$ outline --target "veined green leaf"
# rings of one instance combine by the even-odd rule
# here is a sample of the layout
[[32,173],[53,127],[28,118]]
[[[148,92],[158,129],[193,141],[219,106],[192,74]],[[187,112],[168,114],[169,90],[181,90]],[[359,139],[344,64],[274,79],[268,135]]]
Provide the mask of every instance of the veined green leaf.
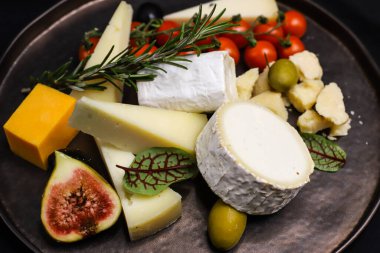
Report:
[[302,137],[308,149],[315,164],[315,168],[322,171],[331,172],[336,172],[343,167],[346,161],[346,154],[344,150],[334,142],[329,140],[324,137],[320,135],[315,134],[301,133],[301,137]]
[[156,147],[144,151],[137,154],[132,164],[128,168],[117,164],[117,167],[126,171],[123,180],[123,184],[125,189],[130,192],[146,195],[155,195],[161,192],[170,186],[171,184],[191,178],[197,174],[197,170],[195,157],[178,148],[164,148]]

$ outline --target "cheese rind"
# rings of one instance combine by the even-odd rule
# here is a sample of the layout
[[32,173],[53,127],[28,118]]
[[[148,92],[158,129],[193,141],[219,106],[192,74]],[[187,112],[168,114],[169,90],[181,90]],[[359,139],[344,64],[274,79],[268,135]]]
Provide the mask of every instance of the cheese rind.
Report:
[[137,194],[133,194],[126,191],[123,186],[123,179],[125,172],[121,169],[117,168],[116,165],[120,165],[128,167],[134,161],[134,156],[132,153],[118,149],[110,144],[104,142],[97,138],[96,141],[103,157],[116,190],[120,198],[125,218],[127,223],[129,234],[131,240],[137,240],[155,233],[167,227],[180,218],[182,209],[181,202],[181,196],[169,188],[154,196],[144,196]]
[[75,99],[67,95],[47,86],[41,84],[37,84],[16,110],[8,120],[3,127],[9,144],[12,151],[19,156],[24,159],[43,169],[47,169],[47,158],[54,150],[65,148],[76,135],[78,131],[68,125],[68,120],[75,106]]
[[166,70],[167,74],[162,71],[145,70],[141,73],[152,73],[158,76],[153,81],[137,83],[138,89],[138,100],[140,105],[189,112],[210,112],[215,110],[226,101],[232,101],[238,98],[236,86],[236,80],[235,65],[233,59],[224,51],[214,51],[216,52],[204,53],[199,56],[193,55],[185,57],[192,62],[182,62],[180,63],[188,68],[186,69],[179,68],[175,66],[164,64],[158,65]]
[[[216,3],[215,15],[219,14],[223,9],[227,9],[226,10],[220,21],[226,21],[231,19],[234,15],[240,14],[248,22],[253,23],[257,17],[261,15],[268,18],[270,20],[275,20],[277,16],[278,12],[278,7],[275,0],[233,0],[221,0],[217,1],[212,1],[202,4],[202,14],[209,14]],[[182,22],[186,22],[192,18],[199,10],[199,6],[195,6],[169,14],[163,17],[166,20],[170,20],[182,23]]]
[[224,105],[216,111],[202,132],[197,141],[196,152],[199,170],[211,189],[226,203],[243,212],[260,215],[274,213],[281,209],[297,194],[301,187],[309,181],[309,176],[313,171],[314,165],[306,146],[295,129],[265,108],[250,102],[238,102]]
[[140,106],[116,103],[102,102],[84,97],[77,101],[76,107],[70,119],[71,126],[80,130],[88,134],[92,135],[112,144],[121,149],[136,153],[152,147],[176,147],[190,153],[194,153],[195,143],[197,137],[207,122],[206,115],[167,110]]

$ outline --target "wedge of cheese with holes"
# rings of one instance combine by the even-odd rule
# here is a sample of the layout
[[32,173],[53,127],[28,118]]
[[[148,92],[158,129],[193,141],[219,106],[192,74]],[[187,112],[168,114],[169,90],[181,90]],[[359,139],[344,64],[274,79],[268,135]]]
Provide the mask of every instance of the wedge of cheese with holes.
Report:
[[[107,55],[113,46],[114,47],[109,59],[111,59],[122,51],[128,47],[130,30],[133,12],[132,7],[124,1],[122,1],[117,8],[104,31],[93,53],[84,68],[89,68],[95,65],[100,64]],[[70,95],[79,100],[83,96],[85,96],[104,101],[114,102],[121,101],[122,95],[122,86],[116,87],[109,82],[104,84],[107,89],[103,91],[90,90],[84,91],[73,91]],[[97,82],[100,80],[96,80],[93,82]]]
[[132,194],[126,191],[123,186],[123,179],[125,172],[121,169],[117,168],[116,165],[128,166],[133,162],[134,158],[133,154],[119,149],[109,144],[102,142],[98,139],[96,139],[101,151],[102,156],[107,166],[114,185],[120,198],[128,229],[131,240],[137,240],[153,234],[175,222],[181,215],[182,208],[181,205],[181,196],[169,188],[154,196],[145,196],[137,194]]
[[121,149],[137,153],[152,147],[176,147],[190,153],[194,153],[195,143],[197,137],[207,122],[206,115],[167,110],[163,109],[117,103],[101,102],[83,96],[77,103],[69,122],[71,126],[105,141],[112,144]]
[[177,66],[166,65],[158,65],[166,70],[166,74],[162,71],[144,70],[143,73],[152,73],[156,75],[155,80],[147,82],[138,82],[138,100],[140,105],[189,112],[211,112],[215,110],[226,101],[232,101],[238,99],[236,84],[236,80],[235,65],[233,60],[226,51],[214,51],[216,52],[204,53],[199,56],[193,55],[185,57],[192,62],[181,62],[187,69],[178,68]]
[[200,172],[211,189],[226,203],[238,210],[250,214],[262,215],[274,213],[282,208],[298,193],[302,186],[309,182],[309,176],[313,172],[314,164],[307,148],[297,131],[288,123],[264,107],[248,101],[242,101],[225,104],[216,111],[198,138],[196,146],[196,156]]
[[[226,10],[221,20],[223,21],[231,19],[235,15],[240,14],[246,20],[251,23],[253,23],[257,17],[261,15],[266,17],[271,20],[276,19],[278,12],[278,7],[275,0],[221,0],[217,1],[213,1],[202,4],[202,14],[209,14],[216,3],[215,15],[219,14],[223,9],[227,9]],[[186,22],[193,17],[195,13],[198,13],[199,9],[199,5],[192,7],[172,13],[163,17],[166,20],[170,20],[182,23],[182,22]]]

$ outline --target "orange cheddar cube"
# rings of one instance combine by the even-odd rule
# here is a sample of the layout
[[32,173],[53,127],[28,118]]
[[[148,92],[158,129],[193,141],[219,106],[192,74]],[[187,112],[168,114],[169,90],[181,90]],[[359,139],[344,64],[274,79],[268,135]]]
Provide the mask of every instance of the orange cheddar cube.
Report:
[[38,83],[8,120],[3,127],[11,150],[17,155],[24,159],[41,168],[46,170],[48,156],[54,151],[58,149],[65,148],[76,135],[78,131],[68,125],[68,120],[74,109],[76,100],[68,95],[67,95],[47,86]]

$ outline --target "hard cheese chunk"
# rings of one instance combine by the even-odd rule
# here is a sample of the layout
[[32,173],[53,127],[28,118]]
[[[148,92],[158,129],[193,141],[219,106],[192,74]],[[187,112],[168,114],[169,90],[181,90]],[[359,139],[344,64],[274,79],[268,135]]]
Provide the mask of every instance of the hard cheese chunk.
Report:
[[153,73],[157,75],[154,81],[144,82],[138,82],[138,100],[140,105],[190,112],[209,112],[214,111],[222,104],[227,101],[232,101],[237,99],[236,79],[235,66],[233,59],[224,51],[214,51],[216,52],[205,53],[198,56],[196,55],[186,56],[192,62],[180,62],[188,69],[184,69],[169,65],[159,66],[165,69],[167,73],[160,71],[150,71],[144,70],[143,73]]
[[184,150],[190,153],[194,153],[195,141],[198,135],[203,128],[207,121],[206,115],[166,110],[162,109],[117,103],[101,102],[84,97],[78,101],[75,109],[70,120],[70,125],[84,132],[99,138],[116,146],[116,147],[136,153],[152,147],[176,147]]
[[97,145],[101,148],[101,153],[105,162],[114,185],[120,198],[125,217],[127,224],[130,237],[131,240],[136,240],[153,234],[175,222],[181,215],[181,196],[169,188],[154,196],[144,196],[137,194],[132,194],[125,191],[123,184],[124,171],[116,167],[116,165],[120,165],[128,167],[133,162],[134,156],[133,154],[119,149],[96,138]]
[[318,96],[321,90],[323,89],[324,85],[322,81],[320,80],[304,80],[302,83],[295,85],[289,90],[288,95],[289,99],[292,104],[299,112],[303,112],[307,110],[312,108],[316,102]]
[[241,75],[236,79],[238,95],[239,99],[244,100],[248,100],[252,97],[253,93],[254,86],[259,76],[259,72],[258,68],[252,68]]
[[321,116],[315,111],[311,109],[306,111],[299,117],[297,121],[297,125],[300,129],[301,132],[306,133],[316,133],[324,129],[328,128],[332,126],[332,123],[327,120]]
[[[110,59],[118,54],[122,51],[127,48],[129,41],[129,37],[133,11],[131,5],[127,4],[123,0],[119,5],[102,35],[94,51],[86,65],[85,69],[101,63],[114,45],[114,47],[109,59]],[[122,85],[119,86],[120,90],[110,83],[103,84],[107,89],[103,91],[90,90],[82,91],[72,91],[70,95],[79,100],[83,95],[94,99],[111,102],[119,102],[122,98]],[[100,80],[96,80],[93,82],[97,82]]]
[[281,97],[281,93],[278,92],[266,91],[252,98],[251,101],[252,101],[269,109],[276,114],[286,121],[287,121],[288,117],[288,113],[285,106],[283,98]]
[[252,214],[269,214],[277,211],[285,205],[296,195],[300,188],[309,181],[309,176],[313,171],[314,163],[306,146],[296,130],[289,124],[275,115],[267,109],[248,101],[240,101],[225,104],[216,111],[198,138],[196,148],[196,156],[199,170],[211,189],[226,203],[238,210]]
[[[230,20],[234,15],[240,14],[247,21],[252,23],[257,17],[261,15],[266,17],[271,20],[274,20],[277,16],[278,11],[278,7],[275,0],[220,0],[218,1],[214,1],[208,2],[202,5],[202,14],[210,13],[214,5],[216,4],[215,16],[217,14],[219,14],[225,7],[226,11],[222,17],[222,21]],[[186,22],[193,17],[195,13],[198,13],[199,9],[199,5],[192,7],[164,16],[164,20],[172,20],[178,22]]]
[[312,79],[319,80],[322,78],[323,72],[321,65],[320,65],[318,57],[313,53],[309,51],[306,50],[299,53],[297,53],[289,57],[289,60],[293,62],[296,66],[300,74],[300,78],[301,80]]
[[31,92],[25,99],[9,119],[4,126],[6,136],[11,149],[14,153],[26,160],[41,168],[46,169],[48,156],[54,151],[58,149],[65,148],[76,135],[78,131],[68,125],[68,120],[74,109],[75,103],[75,99],[65,94],[44,85],[37,84]]

